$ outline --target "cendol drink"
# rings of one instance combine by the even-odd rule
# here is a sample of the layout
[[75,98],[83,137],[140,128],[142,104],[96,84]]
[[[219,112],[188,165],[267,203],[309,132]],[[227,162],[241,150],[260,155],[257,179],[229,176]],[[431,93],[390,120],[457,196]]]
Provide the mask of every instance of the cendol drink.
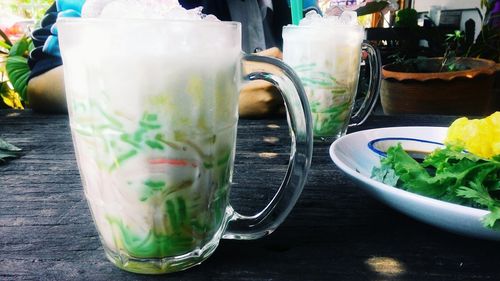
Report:
[[291,25],[284,27],[283,32],[284,43],[283,56],[284,61],[294,69],[300,78],[306,91],[313,119],[313,133],[315,138],[320,139],[338,138],[345,133],[350,119],[357,90],[358,81],[361,58],[361,48],[364,35],[364,29],[357,24],[355,12],[345,12],[340,16],[322,17],[313,11],[308,13],[298,26]]
[[[235,149],[239,85],[241,80],[241,33],[239,23],[224,23],[200,14],[200,9],[185,11],[176,1],[158,0],[89,1],[82,14],[98,18],[61,18],[57,23],[64,66],[65,82],[72,135],[85,193],[107,257],[116,265],[130,271],[142,273],[161,273],[181,270],[200,263],[214,251],[221,237],[245,239],[256,238],[272,232],[286,216],[291,208],[267,211],[276,213],[273,219],[262,219],[263,225],[245,226],[246,217],[233,212],[228,200]],[[310,159],[310,144],[306,144],[306,163],[296,163],[304,177],[293,180],[295,187],[287,188],[292,200],[280,203],[293,206],[303,186]],[[123,3],[139,5],[123,18],[123,10],[119,8]],[[225,230],[231,220],[240,220],[239,228]],[[305,128],[298,128],[298,135],[308,137]],[[301,124],[307,124],[304,115],[291,118],[302,118]],[[153,19],[141,19],[150,13],[154,15]]]
[[[63,39],[64,50],[65,76],[68,92],[71,96],[69,106],[72,130],[86,195],[106,250],[113,252],[125,252],[137,258],[150,258],[181,255],[209,244],[214,236],[221,236],[225,216],[234,152],[236,134],[238,91],[234,82],[240,76],[236,63],[240,58],[240,48],[237,42],[221,39],[208,48],[195,51],[191,49],[198,42],[207,38],[185,37],[184,32],[191,26],[183,22],[183,30],[175,24],[162,28],[159,35],[156,30],[148,30],[142,22],[112,24],[90,22],[73,30],[74,34]],[[113,46],[122,44],[123,37],[112,35],[121,32],[135,34],[142,32],[150,33],[151,37],[141,35],[142,45],[130,40],[130,50],[117,50]],[[71,45],[72,36],[93,38]],[[60,27],[62,33],[73,23],[69,22]],[[217,56],[207,56],[207,52],[216,52]],[[163,36],[165,40],[155,40],[155,36]],[[173,42],[184,42],[186,46]]]

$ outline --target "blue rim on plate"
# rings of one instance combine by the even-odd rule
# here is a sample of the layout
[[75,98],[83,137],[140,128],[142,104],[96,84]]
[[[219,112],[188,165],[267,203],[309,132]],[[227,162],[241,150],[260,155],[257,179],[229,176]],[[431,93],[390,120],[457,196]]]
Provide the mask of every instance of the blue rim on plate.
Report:
[[432,144],[432,145],[436,145],[436,147],[444,147],[444,144],[442,143],[428,140],[412,138],[402,137],[383,137],[385,138],[380,138],[374,139],[368,142],[367,145],[369,149],[380,156],[385,157],[387,156],[386,151],[384,151],[378,148],[376,144],[386,142],[388,141],[392,143],[395,141],[401,142],[404,149],[404,144],[410,142]]

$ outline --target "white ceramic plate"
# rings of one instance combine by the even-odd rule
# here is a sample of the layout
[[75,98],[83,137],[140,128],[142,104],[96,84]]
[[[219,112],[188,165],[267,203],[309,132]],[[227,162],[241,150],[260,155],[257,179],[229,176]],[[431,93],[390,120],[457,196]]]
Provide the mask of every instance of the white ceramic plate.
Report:
[[[392,127],[361,131],[349,134],[338,139],[330,146],[330,156],[335,164],[361,185],[364,189],[383,202],[409,216],[440,228],[459,234],[485,239],[500,240],[500,232],[486,228],[482,225],[481,218],[490,212],[487,211],[463,206],[434,199],[409,192],[384,184],[370,178],[372,167],[380,165],[380,156],[376,151],[377,149],[382,151],[392,142],[396,142],[392,139],[410,139],[402,142],[403,148],[412,150],[431,151],[444,140],[447,128],[439,127]],[[370,142],[375,144],[369,147]],[[425,140],[423,142],[417,140]]]

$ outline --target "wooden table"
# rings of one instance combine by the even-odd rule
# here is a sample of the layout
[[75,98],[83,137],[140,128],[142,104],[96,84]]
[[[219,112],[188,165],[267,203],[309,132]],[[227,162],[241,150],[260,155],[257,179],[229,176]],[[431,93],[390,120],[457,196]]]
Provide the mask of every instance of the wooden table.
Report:
[[[0,110],[0,137],[22,148],[25,155],[0,167],[0,280],[266,280],[500,280],[500,248],[498,243],[457,236],[406,217],[370,197],[345,176],[329,159],[327,143],[315,143],[313,162],[307,183],[301,197],[288,218],[273,234],[262,239],[251,241],[223,240],[212,257],[200,265],[184,272],[159,276],[143,276],[122,271],[106,260],[84,197],[72,145],[67,115],[40,115],[27,111],[21,112]],[[271,197],[284,172],[288,159],[289,140],[284,118],[268,120],[240,120],[232,202],[238,211],[249,214],[262,208]],[[360,129],[391,126],[420,125],[448,126],[453,118],[441,116],[408,116],[404,117],[372,116]]]

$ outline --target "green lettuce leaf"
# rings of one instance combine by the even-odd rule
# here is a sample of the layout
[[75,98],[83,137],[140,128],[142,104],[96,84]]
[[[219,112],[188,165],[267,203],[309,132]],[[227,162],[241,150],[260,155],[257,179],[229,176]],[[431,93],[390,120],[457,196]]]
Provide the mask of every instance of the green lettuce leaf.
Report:
[[462,147],[454,146],[448,146],[442,149],[438,149],[426,156],[422,163],[415,160],[399,145],[390,147],[387,152],[387,157],[381,160],[381,166],[372,169],[372,177],[387,184],[415,193],[445,201],[478,208],[488,209],[490,213],[482,220],[485,226],[491,228],[500,228],[500,155],[489,159],[484,159],[463,151]]

